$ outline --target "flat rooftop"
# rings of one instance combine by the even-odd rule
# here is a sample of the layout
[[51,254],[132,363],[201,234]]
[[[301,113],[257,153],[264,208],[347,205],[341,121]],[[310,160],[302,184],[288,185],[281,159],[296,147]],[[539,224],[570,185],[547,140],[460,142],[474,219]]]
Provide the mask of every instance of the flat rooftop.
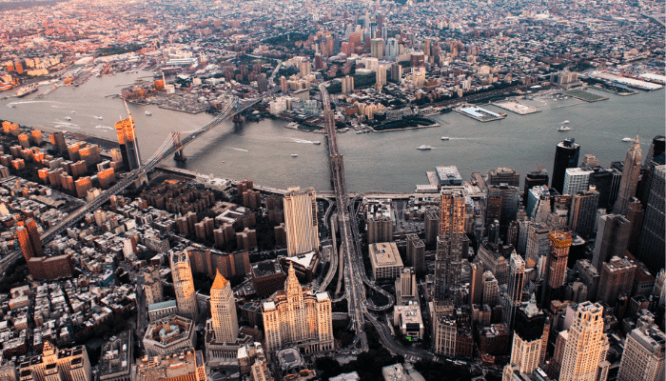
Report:
[[384,242],[386,243],[377,243],[370,245],[370,254],[371,258],[377,267],[390,266],[397,266],[402,267],[403,263],[396,245],[395,243]]
[[255,278],[258,278],[272,275],[281,273],[285,273],[284,272],[279,262],[279,260],[275,259],[270,259],[272,260],[267,260],[259,262],[252,264],[252,272]]

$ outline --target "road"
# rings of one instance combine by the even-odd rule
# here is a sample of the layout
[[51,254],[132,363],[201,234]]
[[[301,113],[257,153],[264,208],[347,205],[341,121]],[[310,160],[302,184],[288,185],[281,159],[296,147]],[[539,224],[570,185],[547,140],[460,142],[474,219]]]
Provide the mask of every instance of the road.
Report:
[[324,83],[319,86],[321,92],[325,118],[330,161],[331,179],[335,193],[340,235],[340,248],[342,260],[339,264],[343,269],[342,273],[344,277],[345,292],[348,303],[348,314],[351,320],[351,326],[356,332],[353,352],[359,351],[364,352],[368,350],[367,336],[364,331],[365,317],[367,311],[365,302],[366,298],[363,283],[359,281],[359,272],[355,259],[357,255],[351,228],[352,223],[347,208],[347,196],[345,190],[345,185],[343,158],[337,147],[337,138],[333,112],[330,106],[330,99]]

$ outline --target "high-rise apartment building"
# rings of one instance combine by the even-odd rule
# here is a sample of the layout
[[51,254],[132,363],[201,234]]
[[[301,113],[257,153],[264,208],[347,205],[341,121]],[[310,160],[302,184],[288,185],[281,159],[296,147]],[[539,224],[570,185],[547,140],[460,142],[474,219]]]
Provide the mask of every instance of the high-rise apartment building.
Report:
[[617,200],[613,208],[613,213],[625,215],[632,197],[636,196],[639,178],[642,166],[642,152],[638,135],[628,150],[624,163],[621,181]]
[[580,150],[580,145],[576,143],[574,138],[566,138],[556,146],[554,161],[553,174],[551,181],[551,187],[557,190],[561,194],[563,194],[563,190],[566,168],[575,168],[578,164]]
[[495,185],[506,184],[509,186],[519,187],[520,177],[519,172],[513,169],[505,167],[499,167],[491,170],[488,173],[487,185]]
[[551,250],[548,263],[548,285],[551,289],[555,289],[565,284],[567,272],[567,261],[572,241],[571,232],[555,231],[549,234],[549,238],[551,242]]
[[665,377],[665,355],[666,335],[654,324],[641,327],[632,330],[627,337],[617,378],[618,381],[662,381]]
[[536,298],[533,294],[528,304],[518,309],[515,319],[515,328],[510,363],[504,369],[502,381],[514,381],[513,374],[519,374],[531,375],[545,359],[546,350],[550,325],[546,316],[536,305]]
[[171,269],[178,310],[178,314],[196,321],[198,315],[198,311],[196,293],[194,289],[193,278],[188,255],[184,252],[179,252],[171,254]]
[[613,214],[608,215],[601,215],[598,220],[597,225],[597,232],[593,256],[593,265],[600,273],[603,264],[613,257],[616,256],[621,258],[625,256],[631,230],[631,222],[621,215]]
[[618,297],[624,295],[631,296],[636,270],[636,264],[626,258],[616,257],[612,257],[609,261],[602,264],[600,273],[601,273],[599,282],[601,286],[598,292],[598,299],[613,307]]
[[367,224],[367,236],[368,244],[371,244],[381,242],[393,242],[393,222],[391,217],[380,215],[368,217]]
[[266,347],[266,352],[274,352],[287,345],[303,349],[305,353],[313,353],[335,349],[332,328],[331,300],[327,292],[316,293],[310,289],[301,286],[292,265],[290,265],[287,278],[285,282],[284,291],[278,291],[263,303],[263,319]]
[[663,268],[665,263],[665,237],[664,237],[666,213],[665,208],[665,193],[666,165],[661,165],[654,168],[654,175],[652,179],[650,192],[641,231],[637,258],[648,266],[651,271],[656,272]]
[[379,59],[383,59],[384,53],[384,40],[381,38],[372,38],[371,41],[371,56]]
[[319,244],[316,194],[313,187],[301,192],[300,187],[289,188],[283,200],[284,208],[285,227],[287,239],[287,246],[288,256],[292,256],[318,250]]
[[406,267],[402,269],[399,277],[397,278],[395,283],[396,297],[396,304],[399,305],[407,304],[411,300],[418,300],[418,292],[416,282],[416,277],[414,269],[411,267]]
[[27,228],[24,226],[17,226],[16,231],[18,241],[22,251],[24,257],[26,261],[28,261],[35,256],[35,255]]
[[457,298],[459,295],[462,260],[468,256],[469,241],[465,233],[465,198],[462,188],[447,188],[442,190],[441,201],[439,235],[437,239],[437,248],[435,262],[435,299]]
[[148,266],[144,271],[143,275],[144,281],[143,288],[146,299],[146,304],[149,305],[163,301],[163,289],[160,275],[158,267]]
[[580,191],[573,195],[572,200],[568,224],[570,230],[585,238],[587,238],[594,234],[596,214],[599,198],[599,194],[594,187],[590,187],[590,190]]
[[406,237],[406,242],[407,246],[406,250],[408,265],[413,267],[417,276],[424,276],[427,271],[425,259],[425,245],[423,241],[415,234],[408,234]]
[[587,190],[589,185],[589,176],[593,171],[580,168],[567,168],[565,171],[565,175],[563,189],[562,194],[566,194],[573,195],[579,192]]
[[568,332],[568,338],[563,353],[560,372],[558,380],[563,381],[589,381],[606,380],[609,364],[606,360],[606,356],[609,346],[608,339],[604,331],[603,307],[599,304],[587,301],[578,305],[575,318]]

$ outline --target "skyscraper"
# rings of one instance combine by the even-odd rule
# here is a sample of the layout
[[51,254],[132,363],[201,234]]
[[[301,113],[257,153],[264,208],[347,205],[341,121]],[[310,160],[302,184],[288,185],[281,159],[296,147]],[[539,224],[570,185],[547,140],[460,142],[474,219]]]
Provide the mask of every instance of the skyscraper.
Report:
[[136,141],[134,120],[131,116],[115,123],[115,127],[117,134],[124,166],[128,171],[133,170],[139,167],[141,162],[139,150]]
[[641,327],[633,329],[627,337],[618,374],[617,381],[663,381],[665,377],[664,365],[666,336],[656,325],[652,324],[646,327]]
[[444,188],[441,194],[440,225],[439,235],[437,239],[437,245],[435,263],[435,299],[457,298],[459,295],[462,260],[467,257],[469,241],[465,233],[465,198],[462,188]]
[[617,198],[617,194],[621,178],[621,172],[615,169],[605,169],[597,166],[589,175],[588,186],[594,186],[599,194],[599,200],[598,207],[606,209],[613,206]]
[[592,263],[595,268],[601,273],[603,263],[608,262],[612,257],[616,256],[621,258],[625,256],[631,230],[631,223],[623,215],[611,214],[609,215],[603,215],[599,217],[597,225],[598,225]]
[[287,244],[288,256],[292,256],[318,250],[319,246],[316,194],[313,187],[301,192],[299,187],[289,188],[283,200],[284,208],[285,228],[287,239]]
[[521,374],[531,375],[544,360],[550,327],[546,315],[537,307],[535,295],[533,294],[527,306],[518,309],[515,319],[515,329],[510,362],[504,369],[502,381],[514,381],[513,374]]
[[424,276],[427,270],[425,259],[425,245],[423,241],[415,234],[410,234],[406,235],[407,247],[406,251],[408,264],[413,267],[417,276]]
[[508,287],[509,304],[506,312],[505,319],[508,328],[512,330],[514,326],[516,312],[522,301],[522,294],[525,278],[525,262],[520,256],[515,253],[512,253],[510,259],[510,269]]
[[380,38],[372,38],[371,41],[371,56],[379,59],[383,59],[384,51],[384,40]]
[[568,331],[568,339],[564,348],[561,368],[558,380],[563,381],[585,381],[606,380],[609,363],[605,360],[609,345],[607,337],[604,331],[603,307],[599,304],[587,301],[578,305],[576,316],[572,325]]
[[499,217],[501,235],[505,237],[510,221],[515,220],[521,200],[519,188],[515,186],[511,186],[504,184],[499,185],[493,185],[489,186],[488,197],[501,198],[500,219]]
[[159,268],[151,266],[146,268],[143,274],[144,280],[143,288],[146,299],[146,305],[162,302],[163,298],[163,290],[160,277]]
[[529,225],[525,259],[526,257],[526,267],[531,268],[539,267],[540,271],[537,276],[539,278],[545,277],[545,263],[550,253],[550,242],[549,238],[550,230],[544,223],[534,223]]
[[41,242],[41,238],[35,221],[32,217],[26,220],[25,224],[31,244],[35,256],[41,257],[45,255],[43,249]]
[[266,347],[266,352],[274,352],[286,345],[291,345],[302,349],[307,353],[313,353],[335,349],[332,328],[331,300],[327,292],[316,293],[310,289],[301,286],[296,276],[292,262],[288,271],[288,276],[285,282],[284,291],[278,291],[263,303],[263,319]]
[[666,214],[664,209],[665,201],[666,164],[655,167],[649,196],[641,231],[638,253],[638,259],[648,266],[652,272],[656,272],[663,268],[665,263],[664,257],[665,249],[665,241],[664,237],[665,225],[664,225]]
[[510,168],[504,167],[499,167],[488,172],[488,176],[487,185],[495,185],[506,184],[510,186],[518,187],[520,182],[519,173],[515,170]]
[[194,289],[193,278],[188,255],[184,252],[179,252],[171,254],[171,270],[179,315],[195,320],[198,318],[198,310],[196,297],[196,293]]
[[548,186],[549,177],[545,169],[540,171],[536,171],[526,174],[524,182],[523,204],[527,204],[528,191],[535,186],[540,185]]
[[637,136],[631,147],[629,149],[626,156],[622,173],[622,177],[618,194],[618,198],[613,209],[613,213],[625,215],[629,204],[631,200],[636,194],[642,163],[642,151],[640,146],[639,137]]
[[598,293],[598,299],[606,303],[611,306],[614,306],[616,301],[619,296],[627,295],[630,296],[636,271],[636,265],[625,258],[613,257],[607,262],[602,264],[600,283],[601,286]]
[[551,242],[551,252],[549,257],[548,274],[548,284],[551,289],[556,289],[563,285],[566,279],[567,262],[569,251],[572,241],[571,232],[555,231],[549,234],[549,238]]
[[210,303],[212,324],[215,336],[215,341],[219,343],[232,343],[236,341],[239,329],[238,325],[235,301],[233,293],[229,282],[222,276],[218,270],[214,281],[210,291]]
[[469,294],[470,304],[475,304],[481,306],[483,302],[483,275],[484,269],[482,264],[478,263],[470,263],[470,283]]
[[576,167],[578,164],[580,149],[580,145],[576,143],[574,138],[567,138],[556,145],[556,149],[554,159],[553,176],[551,180],[551,187],[557,190],[561,194],[562,194],[566,169]]
[[27,228],[24,226],[18,226],[16,229],[17,238],[22,251],[24,257],[26,261],[30,260],[31,258],[35,257],[35,255]]
[[627,250],[635,256],[638,254],[638,249],[640,234],[644,217],[644,210],[642,205],[639,199],[633,198],[627,210],[626,219],[630,222],[631,226],[629,236],[629,242],[627,248]]
[[566,194],[573,195],[578,192],[587,190],[589,185],[589,176],[593,171],[580,168],[567,168],[565,171],[565,176],[562,194]]
[[585,238],[589,237],[594,233],[597,207],[598,206],[599,194],[595,188],[591,187],[590,190],[580,191],[573,195],[571,206],[568,226],[570,230]]
[[666,137],[659,135],[653,138],[652,142],[644,161],[643,168],[645,171],[643,178],[641,181],[640,191],[638,196],[644,208],[646,207],[649,197],[655,167],[666,164],[665,161],[665,145]]

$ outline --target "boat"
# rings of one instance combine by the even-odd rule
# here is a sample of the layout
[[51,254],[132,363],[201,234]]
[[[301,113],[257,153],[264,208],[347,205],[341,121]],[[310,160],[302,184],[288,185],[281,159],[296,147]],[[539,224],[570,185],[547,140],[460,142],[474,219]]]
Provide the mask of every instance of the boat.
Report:
[[441,139],[442,141],[446,141],[450,140],[450,138],[445,136],[442,136]]
[[566,126],[563,125],[558,128],[558,131],[563,132],[571,130],[571,128],[567,126]]
[[96,119],[101,120],[104,118],[101,116],[95,116]]
[[145,111],[145,115],[147,116],[151,116],[153,114],[149,111]]
[[70,121],[73,119],[71,117],[67,116],[64,118],[66,121]]
[[291,157],[294,158],[298,157],[298,154],[294,153],[293,154],[292,152]]
[[36,84],[30,84],[30,85],[20,88],[17,92],[17,97],[20,98],[35,92],[39,90]]
[[571,122],[568,120],[566,120],[562,123],[567,124]]
[[633,142],[633,139],[629,137],[626,137],[622,139],[622,142]]
[[298,127],[298,123],[296,122],[292,122],[287,125],[287,128],[297,129]]
[[320,145],[322,143],[319,141],[314,141],[312,144],[316,145]]
[[432,147],[428,145],[423,145],[416,148],[419,150],[425,151],[433,149],[432,148]]

